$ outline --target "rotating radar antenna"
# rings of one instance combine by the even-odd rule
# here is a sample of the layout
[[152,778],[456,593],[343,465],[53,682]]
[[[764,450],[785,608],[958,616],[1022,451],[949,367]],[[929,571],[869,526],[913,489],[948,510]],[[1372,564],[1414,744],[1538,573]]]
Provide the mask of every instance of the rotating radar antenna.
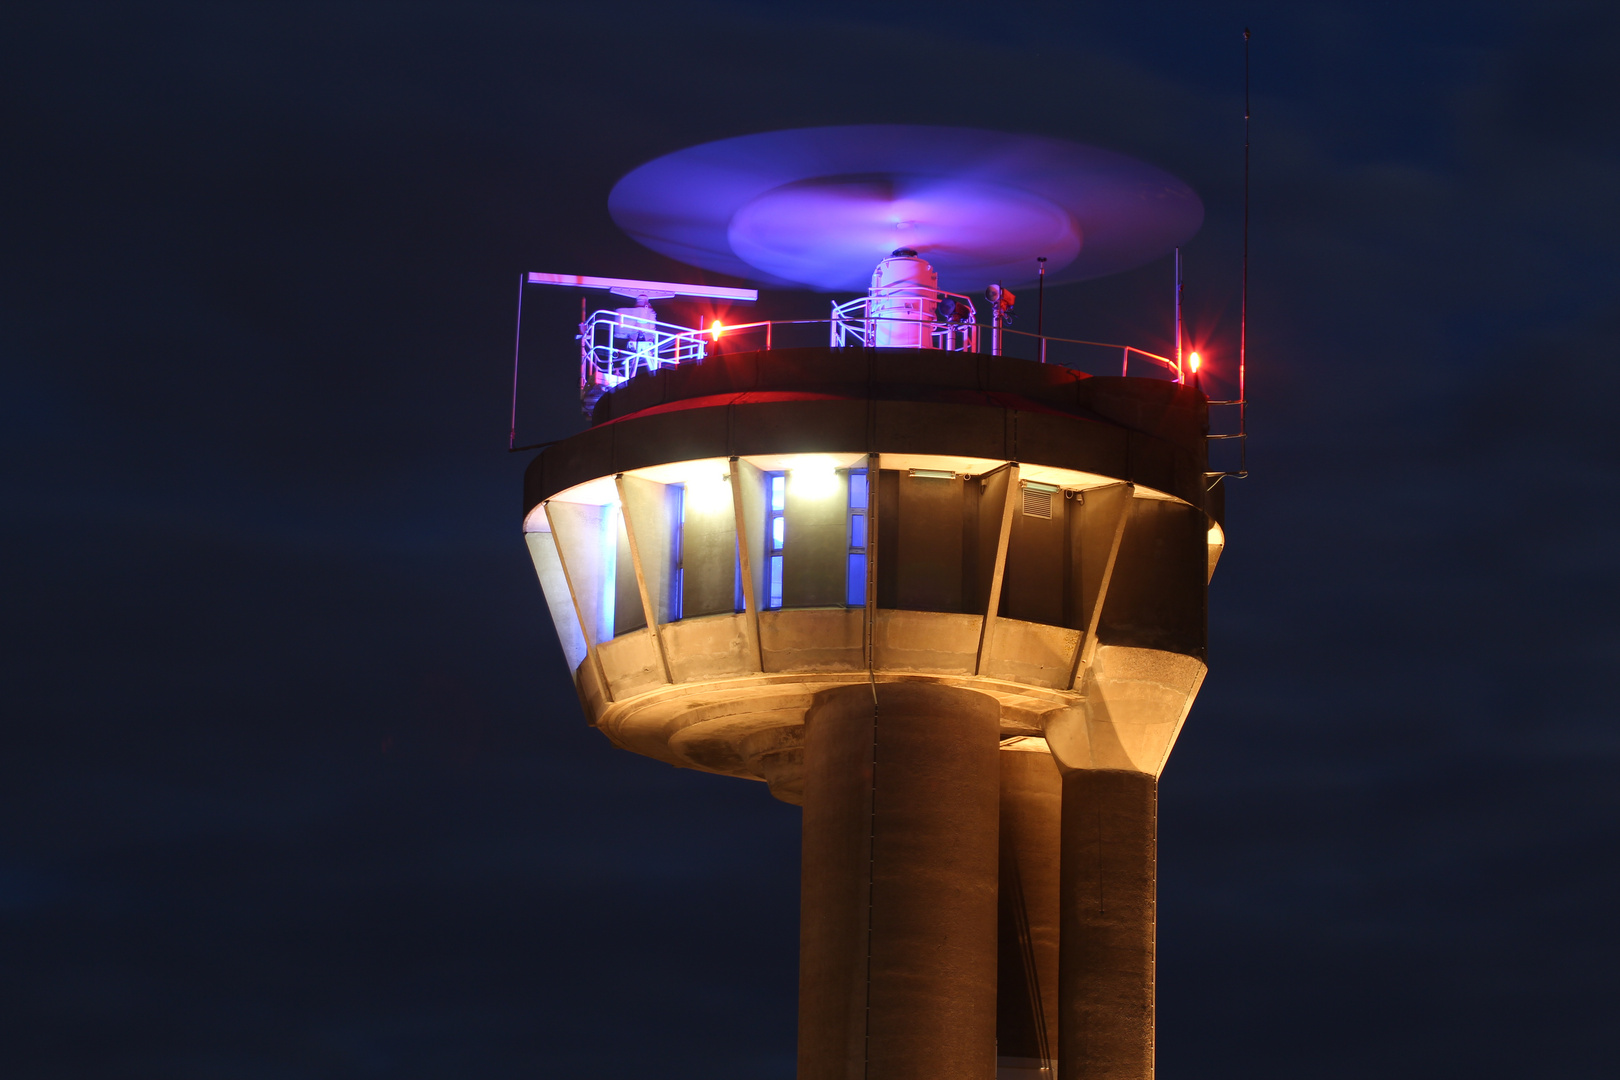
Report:
[[874,264],[896,248],[910,249],[932,264],[945,288],[978,290],[991,280],[1013,286],[1033,279],[1041,256],[1052,283],[1085,279],[1130,269],[1169,253],[1199,230],[1203,205],[1187,184],[1157,168],[1106,150],[1043,137],[937,126],[857,125],[768,132],[702,144],[649,161],[621,179],[608,198],[612,218],[637,241],[678,261],[768,285],[832,292],[865,288]]

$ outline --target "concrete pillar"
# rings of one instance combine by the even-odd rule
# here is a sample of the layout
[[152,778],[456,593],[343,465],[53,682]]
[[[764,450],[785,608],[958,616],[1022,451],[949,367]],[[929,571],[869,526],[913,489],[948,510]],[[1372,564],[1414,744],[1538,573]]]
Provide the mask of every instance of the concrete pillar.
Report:
[[1055,1073],[1058,1023],[1061,816],[1062,780],[1056,762],[1046,751],[1001,751],[1000,785],[1001,791],[998,923],[997,1074],[1000,1080],[1051,1080]]
[[1062,800],[1061,927],[1059,1014],[1059,1080],[1149,1080],[1154,1074],[1154,995],[1156,874],[1156,778],[1142,773],[1106,770],[1074,770],[1064,775]]
[[922,683],[878,684],[876,708],[870,684],[824,693],[806,719],[801,935],[799,1080],[987,1080],[995,1069],[999,708],[994,700],[974,692]]
[[869,897],[873,704],[869,688],[861,685],[822,695],[806,716],[801,861],[801,942],[799,1003],[798,1080],[860,1080],[866,1052],[866,997]]

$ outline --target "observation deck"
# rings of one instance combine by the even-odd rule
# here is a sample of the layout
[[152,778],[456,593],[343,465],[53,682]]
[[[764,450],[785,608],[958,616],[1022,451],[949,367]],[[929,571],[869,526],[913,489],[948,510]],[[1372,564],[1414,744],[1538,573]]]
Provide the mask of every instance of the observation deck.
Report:
[[[1199,390],[1169,378],[1088,374],[1057,365],[962,350],[803,347],[730,351],[739,338],[722,334],[718,353],[640,371],[596,400],[589,430],[544,449],[525,472],[525,531],[588,717],[618,745],[674,764],[769,782],[779,799],[800,799],[802,720],[818,693],[850,683],[919,679],[977,691],[1000,702],[1002,739],[1050,739],[1066,713],[1084,732],[1089,755],[1111,767],[1157,775],[1204,672],[1205,584],[1223,547],[1221,488],[1206,478],[1207,400]],[[1096,727],[1100,702],[1115,697],[1108,732]]]

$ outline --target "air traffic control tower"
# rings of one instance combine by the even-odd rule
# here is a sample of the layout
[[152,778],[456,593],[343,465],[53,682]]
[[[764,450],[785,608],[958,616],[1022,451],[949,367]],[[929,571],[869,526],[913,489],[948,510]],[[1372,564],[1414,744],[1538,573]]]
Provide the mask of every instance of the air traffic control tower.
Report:
[[525,472],[524,533],[587,717],[614,745],[674,765],[762,783],[803,812],[799,1080],[1137,1080],[1154,1074],[1156,785],[1205,673],[1206,587],[1223,545],[1221,485],[1206,463],[1208,400],[1176,357],[1017,333],[1007,324],[1013,288],[1050,266],[1053,281],[1095,275],[1163,256],[1198,228],[1202,206],[1179,181],[1145,165],[1073,144],[959,129],[862,127],[772,133],[698,147],[653,161],[622,180],[611,203],[616,220],[641,241],[690,263],[767,283],[865,292],[816,321],[665,323],[652,303],[673,295],[742,303],[749,290],[534,274],[529,281],[612,289],[636,303],[591,314],[580,327],[582,388],[591,426],[541,451]]

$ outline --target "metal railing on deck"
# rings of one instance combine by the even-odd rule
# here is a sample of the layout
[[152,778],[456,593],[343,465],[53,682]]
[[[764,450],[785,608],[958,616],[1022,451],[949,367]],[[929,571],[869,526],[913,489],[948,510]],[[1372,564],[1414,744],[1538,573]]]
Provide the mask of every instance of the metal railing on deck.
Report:
[[[940,290],[912,289],[903,294],[858,297],[842,304],[832,303],[830,347],[875,347],[887,344],[880,330],[887,328],[892,335],[908,337],[919,347],[928,347],[945,351],[979,351],[980,327],[976,321],[977,314],[970,297]],[[882,313],[901,310],[907,304],[916,304],[920,309],[909,315]],[[925,333],[929,342],[925,346],[920,343]]]
[[833,347],[868,347],[885,324],[919,336],[925,326],[935,348],[944,351],[974,351],[988,337],[993,355],[1007,355],[1098,374],[1112,374],[1115,362],[1122,377],[1133,374],[1133,357],[1137,374],[1184,382],[1184,373],[1175,360],[1134,346],[1042,335],[972,322],[936,322],[871,314],[863,299],[835,307],[833,318],[814,320],[772,320],[726,325],[716,324],[707,329],[684,327],[645,319],[625,318],[615,311],[596,311],[581,327],[581,395],[587,411],[603,393],[623,384],[638,373],[658,371],[661,367],[699,361],[716,350],[748,351],[827,344]]

